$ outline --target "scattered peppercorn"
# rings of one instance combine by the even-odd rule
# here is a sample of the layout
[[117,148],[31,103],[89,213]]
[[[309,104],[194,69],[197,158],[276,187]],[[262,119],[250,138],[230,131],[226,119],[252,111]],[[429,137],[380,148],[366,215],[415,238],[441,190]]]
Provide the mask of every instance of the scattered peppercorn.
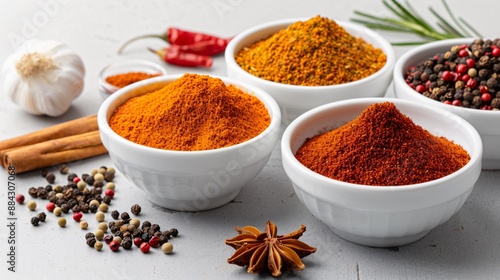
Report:
[[74,212],[73,214],[73,218],[76,222],[80,222],[80,221],[83,216],[84,215],[80,212]]
[[69,167],[67,165],[63,164],[64,165],[61,165],[58,169],[61,174],[67,174],[69,170]]
[[97,212],[95,215],[95,219],[99,222],[100,222],[104,221],[105,217],[105,214],[102,212]]
[[36,217],[32,217],[31,220],[31,224],[34,226],[38,226],[39,222],[39,218],[35,216]]
[[111,213],[112,218],[116,220],[119,219],[120,214],[117,210],[113,210]]
[[16,195],[16,199],[17,203],[22,204],[24,203],[25,199],[24,195],[20,193]]
[[40,220],[38,221],[45,222],[46,218],[46,214],[44,212],[40,212],[37,216],[37,218]]
[[102,240],[104,236],[104,232],[100,229],[97,229],[94,234],[96,239],[100,241],[101,240]]
[[172,244],[167,242],[168,243],[164,243],[161,248],[162,250],[165,254],[170,254],[173,250],[173,246]]
[[99,210],[103,212],[107,212],[109,208],[108,204],[104,203],[101,203],[98,208],[99,208]]
[[104,222],[100,222],[98,226],[98,229],[102,230],[103,232],[107,232],[108,230],[108,225]]
[[105,236],[104,236],[103,240],[104,240],[106,244],[110,244],[113,240],[113,236],[111,235],[107,235]]
[[58,225],[61,227],[65,227],[66,225],[66,219],[62,217],[58,219]]
[[127,238],[122,240],[121,245],[123,248],[128,250],[131,249],[133,243],[131,239],[129,238]]
[[176,237],[178,236],[178,230],[176,228],[172,228],[170,231],[171,236]]
[[84,230],[88,228],[88,222],[84,221],[80,221],[80,228]]
[[128,213],[126,212],[122,212],[120,216],[122,220],[127,221],[131,220],[130,219],[130,217]]
[[42,169],[41,172],[41,176],[45,178],[49,171],[45,169]]
[[114,180],[114,176],[116,176],[112,173],[107,172],[105,173],[104,174],[104,180],[108,182],[110,182]]
[[54,183],[56,178],[54,174],[50,172],[48,172],[45,177],[48,183],[49,182],[51,184],[53,184]]
[[112,240],[114,241],[111,241],[109,245],[110,249],[114,252],[118,251],[119,247],[120,247],[120,243],[116,241]]
[[98,251],[101,251],[103,247],[103,243],[99,241],[96,241],[93,247]]
[[131,209],[131,213],[135,215],[139,215],[141,211],[141,206],[137,204],[133,204],[135,205],[132,205]]
[[149,243],[145,242],[144,242],[140,244],[140,250],[144,253],[148,253],[150,249],[150,247]]
[[31,199],[27,204],[28,209],[32,211],[34,211],[35,210],[37,205],[35,201],[31,201]]
[[30,187],[28,191],[28,193],[31,197],[36,198],[38,197],[38,192],[36,188],[34,187]]
[[53,211],[54,215],[56,216],[60,216],[62,213],[62,209],[60,207],[56,207]]

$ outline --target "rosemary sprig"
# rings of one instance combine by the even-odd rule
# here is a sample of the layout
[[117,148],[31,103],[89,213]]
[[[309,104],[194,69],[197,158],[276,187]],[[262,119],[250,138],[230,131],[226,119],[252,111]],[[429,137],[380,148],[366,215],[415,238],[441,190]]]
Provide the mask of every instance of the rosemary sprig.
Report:
[[400,46],[415,45],[426,43],[431,41],[455,38],[471,37],[475,36],[479,38],[483,38],[481,34],[462,18],[455,17],[445,0],[441,0],[449,17],[451,18],[451,22],[446,20],[444,17],[431,7],[429,7],[430,13],[437,19],[436,28],[422,18],[410,4],[406,0],[404,5],[396,0],[383,0],[384,5],[395,17],[381,17],[359,11],[354,11],[355,14],[362,18],[353,18],[351,21],[363,24],[367,27],[377,29],[395,32],[399,32],[419,35],[424,40],[415,42],[394,42],[391,44]]

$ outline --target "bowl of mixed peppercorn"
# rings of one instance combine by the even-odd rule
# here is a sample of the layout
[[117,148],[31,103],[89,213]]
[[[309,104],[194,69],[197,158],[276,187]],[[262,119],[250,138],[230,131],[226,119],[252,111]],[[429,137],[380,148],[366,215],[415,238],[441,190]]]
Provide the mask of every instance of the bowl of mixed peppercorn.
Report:
[[457,115],[429,106],[405,100],[390,98],[360,98],[335,102],[312,109],[295,119],[286,129],[282,137],[281,148],[283,166],[298,198],[312,214],[330,227],[333,232],[344,239],[362,245],[378,247],[389,247],[405,245],[421,239],[437,226],[446,222],[459,211],[470,194],[481,172],[482,143],[479,135],[473,126]]
[[397,62],[394,69],[394,90],[397,98],[410,100],[457,114],[474,126],[480,134],[484,146],[483,161],[483,169],[500,169],[500,39],[491,40],[485,39],[462,38],[439,41],[417,47],[404,54]]
[[269,93],[279,104],[286,125],[301,114],[313,108],[330,102],[361,97],[383,97],[392,79],[392,70],[396,59],[390,43],[380,35],[363,26],[347,22],[336,21],[319,16],[308,19],[288,19],[262,24],[242,32],[233,38],[226,49],[225,56],[228,77],[259,87]]

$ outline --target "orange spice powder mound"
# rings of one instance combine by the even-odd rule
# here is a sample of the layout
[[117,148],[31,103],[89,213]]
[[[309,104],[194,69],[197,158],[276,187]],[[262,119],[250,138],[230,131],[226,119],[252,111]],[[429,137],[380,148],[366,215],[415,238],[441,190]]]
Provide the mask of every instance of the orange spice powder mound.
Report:
[[110,127],[119,135],[133,142],[150,147],[169,150],[186,151],[194,151],[215,149],[234,145],[250,139],[258,135],[268,127],[271,119],[268,111],[263,103],[256,97],[243,91],[232,85],[227,86],[222,80],[205,75],[191,74],[187,74],[167,85],[162,89],[130,99],[116,109],[109,121]]

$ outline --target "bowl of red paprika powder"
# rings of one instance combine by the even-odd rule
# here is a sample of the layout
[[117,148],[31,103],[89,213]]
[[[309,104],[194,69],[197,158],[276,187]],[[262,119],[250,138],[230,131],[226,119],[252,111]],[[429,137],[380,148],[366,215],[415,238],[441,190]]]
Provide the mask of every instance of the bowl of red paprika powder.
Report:
[[344,22],[317,16],[312,18],[293,18],[266,23],[247,29],[234,37],[226,48],[225,55],[228,77],[259,87],[270,94],[278,103],[282,112],[283,122],[286,125],[301,114],[315,107],[331,102],[348,99],[366,97],[383,97],[392,79],[392,70],[396,60],[393,48],[387,40],[375,32],[363,26],[354,23]]
[[104,101],[99,110],[97,118],[101,139],[116,167],[143,192],[150,201],[159,206],[180,211],[199,211],[211,209],[225,205],[235,198],[243,187],[253,179],[263,169],[279,139],[281,119],[279,107],[272,97],[260,89],[240,83],[229,78],[194,74],[167,75],[138,82],[119,90]]
[[404,100],[384,98],[361,98],[330,103],[308,111],[293,121],[283,133],[281,145],[283,167],[299,199],[313,215],[328,225],[335,234],[351,242],[367,246],[382,247],[400,246],[414,242],[422,238],[437,226],[446,222],[461,208],[473,189],[481,171],[482,142],[474,127],[458,116],[443,110]]
[[484,170],[500,170],[500,62],[500,40],[462,38],[439,41],[422,45],[403,54],[397,62],[394,69],[394,91],[397,98],[409,100],[457,114],[475,127],[481,136],[484,149],[482,164]]

